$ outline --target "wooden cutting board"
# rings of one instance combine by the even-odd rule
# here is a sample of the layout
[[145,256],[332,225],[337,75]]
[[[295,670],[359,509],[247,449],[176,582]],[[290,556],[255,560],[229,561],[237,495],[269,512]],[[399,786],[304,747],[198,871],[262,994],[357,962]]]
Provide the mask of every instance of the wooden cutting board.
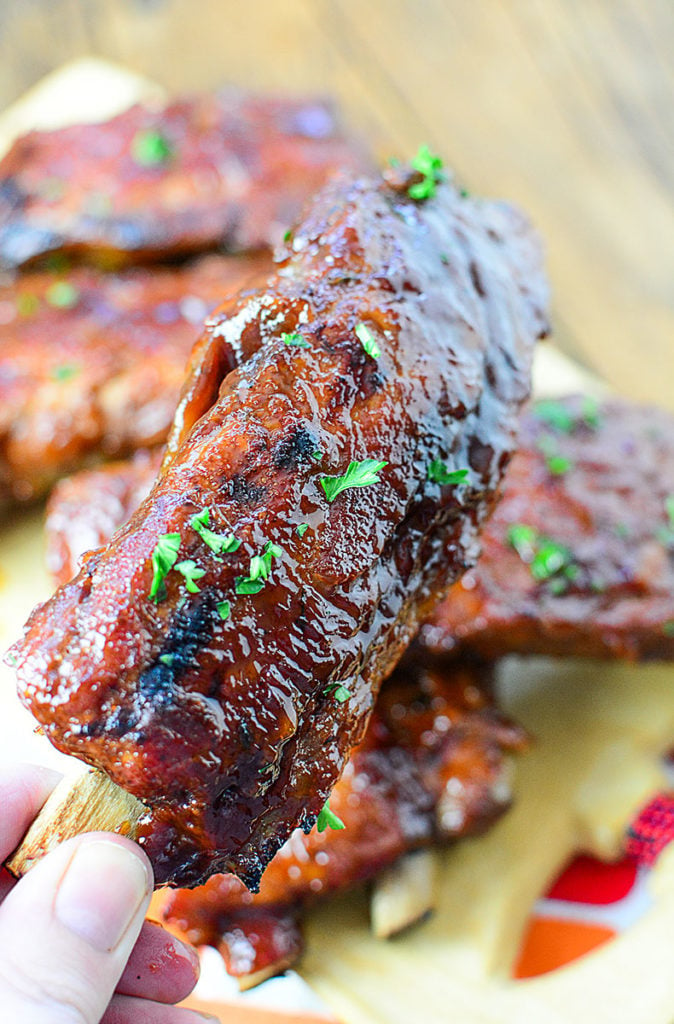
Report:
[[[462,842],[438,855],[437,911],[430,920],[392,942],[382,942],[369,935],[366,893],[362,889],[315,908],[307,918],[307,953],[299,971],[345,1024],[407,1024],[411,1021],[489,1024],[530,1021],[540,1024],[669,1024],[674,1017],[674,977],[668,952],[674,932],[674,851],[663,856],[653,876],[656,889],[654,907],[629,931],[577,963],[532,981],[511,981],[510,972],[530,909],[571,853],[581,848],[607,858],[618,855],[626,825],[649,796],[667,784],[659,760],[674,736],[674,672],[670,666],[647,667],[512,659],[504,666],[500,686],[504,708],[538,738],[533,751],[518,760],[515,773],[516,806],[486,837]],[[158,96],[157,86],[104,62],[86,60],[64,68],[47,79],[0,118],[0,152],[19,130],[111,115],[137,98]],[[19,512],[0,526],[0,649],[17,637],[32,606],[49,595],[51,586],[43,565],[42,509]],[[28,759],[70,770],[80,770],[33,731],[33,719],[17,704],[12,671],[0,666],[0,759]],[[540,395],[582,390],[600,394],[603,387],[549,345],[543,345],[536,360],[535,388]]]

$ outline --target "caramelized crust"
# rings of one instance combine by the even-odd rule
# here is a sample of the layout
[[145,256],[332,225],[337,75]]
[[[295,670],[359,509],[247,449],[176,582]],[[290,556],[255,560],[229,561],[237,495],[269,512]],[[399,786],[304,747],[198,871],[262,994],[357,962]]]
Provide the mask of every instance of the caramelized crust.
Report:
[[[614,399],[597,407],[587,422],[588,400],[567,397],[553,404],[572,426],[565,432],[546,424],[535,410],[524,417],[519,438],[523,446],[513,458],[504,483],[504,497],[482,535],[483,552],[476,568],[463,576],[421,629],[414,648],[416,658],[430,660],[450,658],[461,651],[492,659],[510,653],[640,659],[672,659],[674,655],[674,528],[666,502],[674,492],[674,419],[666,413]],[[115,529],[124,524],[153,485],[160,455],[109,468],[80,474],[59,484],[50,501],[47,528],[49,567],[59,583],[68,581],[75,572],[80,556],[88,549],[107,543]],[[573,581],[561,570],[538,582],[507,538],[513,525],[527,525],[565,547],[578,571]]]
[[221,949],[231,975],[249,976],[278,961],[287,964],[289,951],[300,952],[296,916],[302,905],[373,877],[407,851],[481,832],[510,805],[508,755],[522,750],[527,741],[523,731],[500,716],[490,702],[491,672],[462,664],[451,671],[398,670],[382,689],[362,743],[354,751],[330,798],[330,806],[346,827],[342,830],[295,832],[270,863],[262,877],[259,893],[252,895],[234,875],[217,875],[195,890],[166,890],[157,898],[163,920],[195,944],[210,944]]
[[[475,561],[478,538],[514,444],[519,406],[527,394],[533,341],[545,330],[545,290],[538,244],[524,218],[510,207],[467,199],[445,184],[426,203],[410,200],[406,190],[414,177],[394,181],[337,180],[317,197],[265,290],[227,303],[198,344],[161,475],[148,498],[109,546],[88,556],[79,575],[32,615],[24,639],[14,647],[22,696],[54,744],[96,765],[149,806],[142,837],[160,883],[195,884],[217,871],[234,871],[251,887],[294,828],[310,829],[364,729],[379,687],[445,587]],[[180,571],[167,573],[165,600],[152,602],[153,550],[165,534],[180,535],[179,559],[202,570],[197,593],[189,593]],[[387,463],[371,486],[347,489],[329,503],[321,481],[366,458]],[[238,551],[216,557],[191,523],[207,507],[212,531],[239,539]],[[245,595],[238,588],[270,541],[281,549],[258,593]],[[428,474],[434,459],[468,473],[465,482],[441,485]],[[376,359],[366,353],[354,328],[365,323],[382,352]],[[239,369],[226,374],[223,345],[239,354]],[[307,348],[285,344],[283,332],[299,332]],[[351,692],[344,704],[333,697],[338,682]],[[217,608],[229,601],[227,620]]]
[[175,412],[189,354],[201,330],[205,316],[228,295],[271,271],[271,256],[262,254],[254,257],[227,257],[211,255],[183,268],[134,270],[115,276],[81,268],[65,274],[29,273],[0,287],[0,502],[32,500],[44,493],[56,479],[93,461],[130,454],[137,448],[164,443]]
[[510,653],[635,659],[671,659],[674,655],[674,418],[661,410],[614,399],[598,405],[578,396],[558,402],[540,402],[524,419],[521,434],[522,447],[510,464],[503,498],[482,536],[483,554],[477,567],[456,584],[420,631],[417,656],[434,658],[470,651],[491,659]]
[[335,168],[368,169],[362,153],[340,131],[331,105],[320,99],[271,98],[224,91],[179,100],[162,107],[135,106],[106,122],[72,126],[52,131],[35,131],[20,138],[0,163],[0,265],[15,269],[56,251],[110,267],[221,248],[231,252],[273,247],[297,218],[308,197],[320,188]]

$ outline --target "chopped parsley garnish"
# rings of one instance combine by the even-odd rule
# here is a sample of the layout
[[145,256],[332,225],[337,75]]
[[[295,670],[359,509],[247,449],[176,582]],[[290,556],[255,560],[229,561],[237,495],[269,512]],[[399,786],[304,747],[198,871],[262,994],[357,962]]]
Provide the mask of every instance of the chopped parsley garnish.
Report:
[[205,570],[197,566],[196,562],[191,559],[187,559],[180,562],[175,565],[175,569],[184,577],[187,590],[191,593],[199,593],[200,589],[195,582],[205,576]]
[[534,407],[534,415],[540,420],[557,430],[564,433],[571,433],[575,425],[575,419],[562,403],[551,399],[538,401]]
[[443,170],[443,163],[440,157],[432,153],[427,145],[422,145],[411,162],[411,166],[423,176],[423,180],[410,185],[408,189],[409,196],[416,200],[425,200],[431,198],[435,195],[437,185],[446,179]]
[[259,579],[253,580],[248,577],[241,576],[236,578],[235,583],[235,592],[239,595],[253,595],[258,593],[264,588],[264,581]]
[[530,564],[531,575],[537,580],[542,581],[549,579],[563,569],[568,571],[566,575],[570,574],[570,578],[576,577],[577,571],[572,567],[570,553],[566,547],[552,540],[542,539]]
[[210,520],[210,508],[204,508],[201,512],[191,517],[190,526],[216,555],[235,552],[240,547],[241,541],[231,534],[225,535],[215,533],[209,528]]
[[509,544],[517,553],[523,561],[529,562],[533,559],[535,551],[535,546],[537,539],[537,531],[532,527],[525,524],[515,524],[508,529],[507,540]]
[[348,489],[368,486],[379,482],[378,474],[388,463],[384,460],[365,459],[359,462],[351,461],[344,475],[319,477],[328,502],[332,503],[340,493]]
[[672,621],[665,622],[663,626],[663,632],[665,636],[670,638],[674,638],[674,620],[670,620]]
[[560,476],[566,474],[572,467],[572,462],[565,457],[558,454],[546,456],[546,464],[550,473],[555,476]]
[[507,540],[524,563],[528,564],[532,577],[538,582],[550,581],[550,588],[553,593],[559,594],[565,591],[569,583],[577,578],[580,570],[573,560],[572,554],[567,547],[549,538],[542,536],[532,527],[526,524],[514,524],[508,529]]
[[311,343],[298,332],[291,333],[281,333],[281,339],[285,345],[292,347],[296,347],[308,349],[311,348]]
[[136,132],[131,144],[131,153],[136,163],[144,167],[158,166],[167,162],[173,154],[173,149],[167,138],[155,129]]
[[303,537],[308,528],[310,524],[304,523],[297,526],[297,533],[300,538]]
[[229,600],[223,600],[217,604],[217,610],[221,620],[226,621],[230,616],[231,610],[231,606]]
[[51,369],[50,374],[52,379],[59,382],[63,382],[69,380],[78,375],[80,371],[80,367],[74,364],[62,364]]
[[594,429],[598,429],[601,424],[601,417],[599,411],[599,406],[597,400],[587,395],[583,400],[582,413],[582,418],[587,427]]
[[312,458],[317,461],[321,460],[322,456],[322,452],[319,450],[314,451],[310,454]]
[[66,309],[74,307],[79,300],[80,294],[78,289],[70,282],[63,280],[55,282],[48,287],[45,293],[45,297],[48,303],[54,307]]
[[152,554],[153,578],[149,597],[158,602],[165,598],[166,592],[163,581],[176,562],[181,541],[180,533],[168,533],[160,536]]
[[374,336],[366,324],[361,322],[356,325],[355,332],[364,350],[371,358],[376,359],[381,356],[381,351],[377,344]]
[[159,656],[159,662],[168,667],[172,667],[174,660],[174,654],[163,654]]
[[318,816],[316,823],[317,832],[322,833],[328,828],[332,830],[343,830],[345,827],[344,822],[329,808],[329,800],[326,801]]
[[290,240],[292,237],[292,229],[290,228],[285,231],[285,232],[283,236],[283,242],[287,244]]
[[428,468],[427,474],[429,480],[443,486],[451,484],[459,484],[465,482],[469,474],[469,469],[462,469],[455,471],[449,471],[443,461],[439,459],[433,459]]
[[325,695],[332,693],[333,698],[340,703],[344,703],[349,700],[352,695],[348,688],[341,684],[336,683],[329,686],[323,691]]
[[587,395],[583,400],[580,413],[575,415],[560,401],[552,399],[539,400],[534,406],[533,411],[537,418],[562,433],[572,433],[580,424],[594,430],[598,429],[601,424],[598,401]]
[[548,471],[554,476],[560,476],[566,474],[573,466],[572,461],[559,453],[555,439],[550,435],[544,435],[539,439],[538,446],[542,453],[544,454]]
[[272,559],[281,557],[282,553],[281,547],[268,540],[261,555],[253,555],[250,561],[249,574],[246,578],[242,576],[236,578],[235,589],[237,594],[256,594],[264,587],[264,581],[270,576]]

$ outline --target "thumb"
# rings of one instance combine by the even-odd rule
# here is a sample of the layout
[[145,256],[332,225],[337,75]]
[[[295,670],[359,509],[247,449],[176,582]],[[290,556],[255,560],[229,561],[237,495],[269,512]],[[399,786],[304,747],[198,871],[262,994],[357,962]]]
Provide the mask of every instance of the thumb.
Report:
[[149,862],[138,846],[120,837],[102,833],[93,833],[68,841],[44,858],[14,887],[0,907],[0,1001],[4,1019],[33,1024],[97,1024],[106,1009],[140,931],[154,882]]

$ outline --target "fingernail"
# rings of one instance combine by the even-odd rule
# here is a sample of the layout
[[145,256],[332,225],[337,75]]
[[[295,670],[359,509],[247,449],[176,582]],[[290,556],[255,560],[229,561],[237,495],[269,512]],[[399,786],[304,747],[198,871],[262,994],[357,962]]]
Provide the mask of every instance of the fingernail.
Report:
[[94,949],[109,953],[117,947],[151,889],[152,882],[145,863],[135,854],[125,847],[112,842],[98,840],[82,843],[77,849],[61,881],[54,905],[57,918],[71,931],[87,941]]

